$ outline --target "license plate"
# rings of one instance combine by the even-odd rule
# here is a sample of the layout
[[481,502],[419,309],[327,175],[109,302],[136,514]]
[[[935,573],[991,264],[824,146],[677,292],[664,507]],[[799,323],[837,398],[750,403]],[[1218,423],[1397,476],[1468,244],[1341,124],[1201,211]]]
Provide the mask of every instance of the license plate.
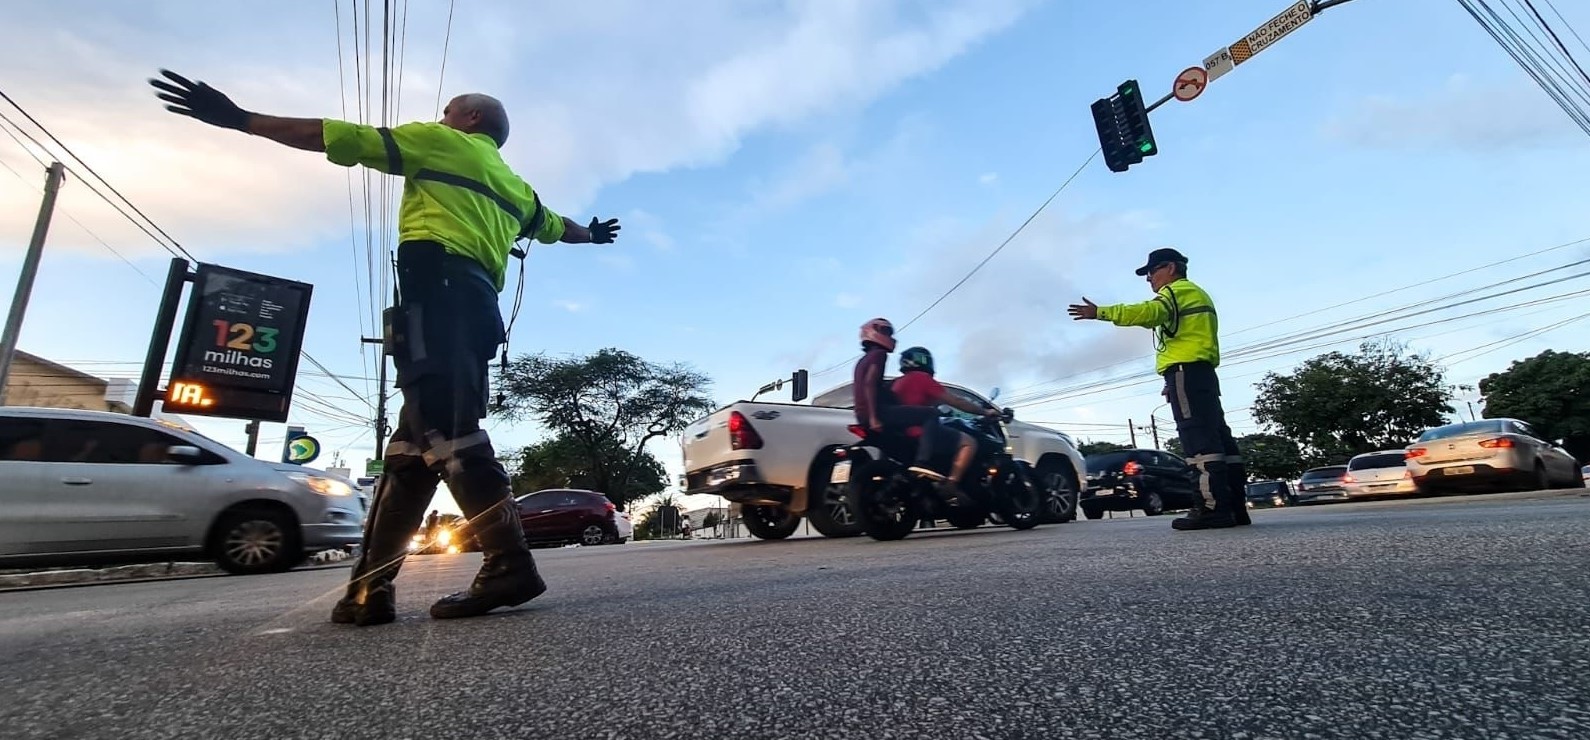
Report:
[[851,461],[837,461],[833,467],[830,478],[830,483],[844,483],[848,482],[849,474],[851,465]]
[[1458,466],[1443,469],[1443,475],[1451,476],[1454,475],[1465,475],[1474,473],[1475,469],[1473,466]]

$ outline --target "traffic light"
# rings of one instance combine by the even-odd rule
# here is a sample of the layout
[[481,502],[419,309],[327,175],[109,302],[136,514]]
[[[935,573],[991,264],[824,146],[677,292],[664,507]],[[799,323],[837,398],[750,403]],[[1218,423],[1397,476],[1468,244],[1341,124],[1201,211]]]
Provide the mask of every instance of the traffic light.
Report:
[[803,368],[795,372],[792,378],[793,387],[792,390],[792,401],[797,403],[806,399],[809,394],[809,372]]
[[1125,172],[1133,164],[1141,163],[1145,157],[1157,154],[1157,148],[1140,88],[1136,80],[1128,80],[1120,85],[1115,95],[1095,101],[1092,105],[1092,112],[1107,167],[1114,172]]

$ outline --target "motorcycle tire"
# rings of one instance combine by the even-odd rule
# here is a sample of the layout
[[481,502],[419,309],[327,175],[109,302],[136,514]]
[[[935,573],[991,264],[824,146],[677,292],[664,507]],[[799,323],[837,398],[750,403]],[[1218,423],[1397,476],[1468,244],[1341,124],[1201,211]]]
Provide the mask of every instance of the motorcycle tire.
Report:
[[847,489],[851,510],[868,536],[879,541],[901,540],[912,532],[923,514],[912,490],[912,483],[897,464],[886,460],[868,462],[852,469]]
[[954,527],[960,529],[969,529],[978,527],[985,523],[986,519],[985,515],[979,511],[950,511],[945,516],[946,520]]
[[996,507],[1000,519],[1008,526],[1017,530],[1026,530],[1036,527],[1040,521],[1045,498],[1030,465],[1023,461],[1014,461],[1010,470],[1000,478]]

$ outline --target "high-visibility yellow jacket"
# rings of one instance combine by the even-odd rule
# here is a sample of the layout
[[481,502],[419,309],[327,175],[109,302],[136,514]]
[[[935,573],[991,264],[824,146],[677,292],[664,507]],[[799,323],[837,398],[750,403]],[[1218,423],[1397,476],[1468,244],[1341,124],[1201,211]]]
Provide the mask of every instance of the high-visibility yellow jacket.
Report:
[[1180,278],[1161,288],[1153,299],[1141,303],[1100,306],[1097,317],[1120,326],[1139,326],[1154,329],[1156,352],[1156,371],[1161,373],[1174,364],[1206,361],[1218,367],[1220,356],[1218,336],[1218,318],[1212,300],[1206,292],[1186,278]]

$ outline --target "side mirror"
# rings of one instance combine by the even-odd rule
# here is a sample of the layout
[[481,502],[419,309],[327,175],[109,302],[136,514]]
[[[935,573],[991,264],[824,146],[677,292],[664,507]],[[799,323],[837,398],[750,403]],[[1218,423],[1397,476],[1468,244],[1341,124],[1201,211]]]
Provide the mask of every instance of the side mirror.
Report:
[[187,465],[192,465],[197,464],[203,459],[203,453],[198,447],[189,445],[173,445],[168,448],[167,455],[170,460]]
[[1000,388],[996,386],[990,391],[989,398],[990,402],[997,400],[1001,392]]
[[1003,418],[1007,423],[1014,420],[1015,416],[1014,408],[1007,407],[1002,409],[1001,414]]

